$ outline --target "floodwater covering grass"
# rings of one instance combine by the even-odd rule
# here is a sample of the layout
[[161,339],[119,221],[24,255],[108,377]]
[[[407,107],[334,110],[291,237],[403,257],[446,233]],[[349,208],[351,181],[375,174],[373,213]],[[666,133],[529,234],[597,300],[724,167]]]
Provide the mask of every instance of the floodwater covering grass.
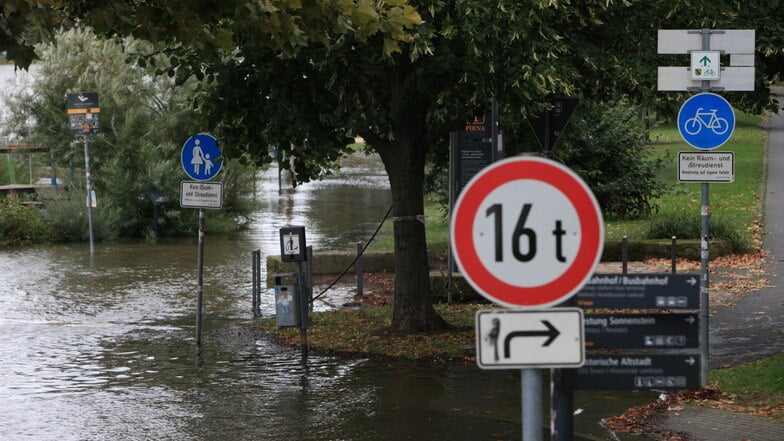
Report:
[[[473,363],[475,359],[475,315],[478,310],[492,308],[490,304],[436,304],[437,311],[454,327],[448,332],[408,334],[390,334],[391,306],[374,306],[337,310],[312,314],[312,325],[308,330],[308,341],[311,348],[320,352],[357,357],[381,357],[419,360],[433,362],[450,362]],[[713,399],[703,399],[694,404],[724,408],[735,411],[767,416],[784,422],[784,353],[772,357],[746,363],[739,366],[710,371],[710,387],[719,393],[710,395]],[[299,330],[295,328],[275,328],[275,319],[265,319],[258,325],[270,332],[278,343],[295,347],[300,344]],[[687,401],[700,394],[684,394],[683,399]]]
[[[475,356],[474,316],[477,310],[494,307],[487,304],[436,305],[437,310],[455,329],[441,333],[397,335],[388,333],[392,314],[390,306],[366,306],[313,314],[313,326],[307,331],[311,348],[332,353],[446,361],[474,362]],[[730,141],[715,151],[732,151],[735,158],[734,183],[714,183],[709,185],[709,200],[713,223],[721,223],[726,230],[738,232],[747,243],[756,243],[761,224],[761,195],[765,166],[765,131],[760,128],[762,117],[738,113],[736,117],[736,129]],[[614,221],[606,224],[606,238],[619,239],[625,235],[631,238],[650,238],[655,225],[662,222],[688,223],[692,219],[699,221],[701,208],[701,183],[677,183],[677,156],[680,151],[697,152],[683,141],[672,123],[656,129],[651,134],[652,143],[647,147],[672,158],[658,177],[671,185],[671,190],[656,201],[660,209],[648,219],[628,221]],[[740,409],[784,420],[784,353],[773,357],[732,368],[711,371],[711,384],[727,396],[735,397]],[[431,250],[447,242],[449,232],[447,220],[434,199],[427,199],[425,215],[428,245]],[[274,320],[266,319],[261,326],[269,330],[281,343],[295,346],[299,345],[299,331],[291,328],[276,330]],[[385,224],[380,235],[371,246],[371,250],[392,250],[391,222]],[[665,240],[671,237],[665,228],[659,230]],[[702,403],[721,407],[723,403]]]

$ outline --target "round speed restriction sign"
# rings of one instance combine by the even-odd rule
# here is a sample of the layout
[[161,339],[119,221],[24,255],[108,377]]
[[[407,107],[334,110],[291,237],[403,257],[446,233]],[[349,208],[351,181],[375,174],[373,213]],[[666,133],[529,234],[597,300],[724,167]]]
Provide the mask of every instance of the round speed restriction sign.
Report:
[[469,283],[482,295],[495,303],[512,307],[543,307],[558,304],[575,294],[592,275],[601,258],[604,241],[604,226],[600,208],[592,192],[585,182],[570,169],[552,160],[535,157],[514,157],[497,162],[480,171],[465,187],[454,206],[451,222],[450,237],[454,255],[461,271]]

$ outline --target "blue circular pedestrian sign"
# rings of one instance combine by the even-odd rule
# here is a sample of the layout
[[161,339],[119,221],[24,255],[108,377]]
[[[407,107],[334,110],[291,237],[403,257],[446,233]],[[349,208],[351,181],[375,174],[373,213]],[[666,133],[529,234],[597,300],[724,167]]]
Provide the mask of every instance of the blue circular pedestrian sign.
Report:
[[217,144],[217,140],[213,136],[206,134],[198,134],[191,137],[184,143],[181,153],[181,164],[185,172],[191,179],[199,181],[208,181],[215,177],[219,172],[221,168],[223,160],[221,152]]
[[729,103],[721,96],[710,93],[700,93],[689,98],[680,108],[677,121],[679,132],[686,143],[698,149],[708,150],[716,148],[727,142],[734,132],[735,120],[734,111]]

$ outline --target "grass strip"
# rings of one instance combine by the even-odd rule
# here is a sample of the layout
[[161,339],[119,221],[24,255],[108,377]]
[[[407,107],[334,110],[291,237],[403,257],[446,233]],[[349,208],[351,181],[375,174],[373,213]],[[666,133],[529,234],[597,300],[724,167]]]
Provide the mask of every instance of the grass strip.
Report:
[[764,415],[784,422],[784,352],[770,357],[745,363],[740,366],[710,371],[710,382],[715,388],[728,395],[725,401],[725,406],[731,409],[743,411],[750,413]]
[[[389,333],[392,315],[391,306],[377,306],[346,309],[312,314],[312,325],[308,330],[308,344],[322,352],[358,356],[372,356],[408,359],[450,361],[473,361],[475,356],[475,348],[474,317],[477,310],[492,307],[486,304],[441,304],[435,306],[438,313],[454,328],[446,332],[407,334],[395,334]],[[274,318],[261,321],[260,327],[274,331],[273,335],[278,343],[290,346],[299,346],[299,328],[289,328],[275,329]]]

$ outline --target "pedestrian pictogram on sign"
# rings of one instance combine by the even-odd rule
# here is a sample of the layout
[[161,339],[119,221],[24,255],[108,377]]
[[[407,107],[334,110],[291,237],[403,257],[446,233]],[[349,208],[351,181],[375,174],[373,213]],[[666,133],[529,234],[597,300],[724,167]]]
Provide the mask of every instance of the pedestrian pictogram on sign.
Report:
[[453,211],[450,233],[455,258],[464,277],[482,295],[494,302],[511,307],[551,306],[559,303],[577,292],[589,278],[599,261],[603,247],[603,221],[599,205],[587,185],[571,170],[552,160],[534,157],[516,157],[497,162],[485,168],[471,180],[461,194]]
[[183,169],[190,178],[199,181],[205,181],[210,180],[218,174],[222,166],[223,158],[216,139],[212,136],[207,134],[198,134],[189,138],[184,144],[181,153],[181,164]]

